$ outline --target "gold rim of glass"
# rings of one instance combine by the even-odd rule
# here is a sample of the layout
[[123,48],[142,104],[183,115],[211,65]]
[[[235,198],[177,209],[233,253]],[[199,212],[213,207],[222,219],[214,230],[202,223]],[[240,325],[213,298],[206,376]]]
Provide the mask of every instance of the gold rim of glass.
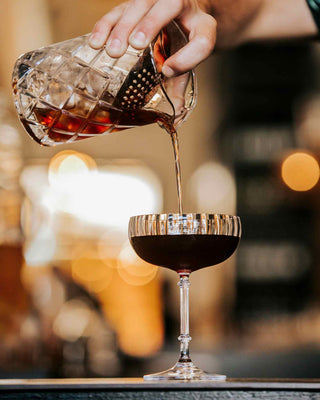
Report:
[[241,222],[239,217],[231,215],[225,214],[197,213],[185,213],[181,214],[177,213],[169,213],[165,214],[150,214],[134,216],[130,218],[128,232],[130,237],[158,235],[196,235],[194,234],[203,235],[221,235],[241,237]]

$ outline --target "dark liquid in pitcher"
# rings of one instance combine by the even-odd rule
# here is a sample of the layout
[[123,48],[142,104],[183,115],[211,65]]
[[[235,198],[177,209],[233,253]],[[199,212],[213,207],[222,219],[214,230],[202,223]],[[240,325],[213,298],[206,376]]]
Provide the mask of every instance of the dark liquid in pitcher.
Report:
[[178,272],[192,272],[202,268],[218,264],[230,257],[237,248],[239,241],[239,237],[222,235],[212,235],[208,234],[198,235],[191,235],[165,235],[143,236],[132,237],[130,240],[133,247],[137,254],[144,260],[155,265],[168,268]]
[[[137,126],[141,126],[154,123],[154,122],[161,121],[169,126],[170,124],[170,117],[165,114],[161,114],[150,110],[132,110],[120,111],[113,108],[103,107],[98,105],[87,119],[70,114],[66,111],[57,111],[52,109],[40,108],[35,107],[33,111],[38,123],[48,127],[47,135],[56,143],[65,142],[75,136],[74,140],[79,140],[110,132],[114,132]],[[22,122],[30,135],[40,144],[40,140],[28,129],[28,125],[23,119]],[[74,114],[78,114],[76,109],[69,110]]]

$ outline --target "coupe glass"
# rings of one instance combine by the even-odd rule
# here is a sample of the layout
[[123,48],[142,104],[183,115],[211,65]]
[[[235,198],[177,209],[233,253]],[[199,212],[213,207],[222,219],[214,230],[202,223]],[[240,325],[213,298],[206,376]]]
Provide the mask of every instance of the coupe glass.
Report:
[[168,79],[161,73],[163,62],[187,43],[186,37],[175,22],[171,22],[162,30],[148,47],[141,51],[129,46],[125,54],[119,58],[112,58],[107,55],[105,47],[99,50],[92,49],[88,44],[89,34],[26,53],[19,57],[14,68],[12,81],[14,101],[22,124],[31,137],[39,143],[48,146],[70,142],[156,122],[163,125],[177,126],[184,121],[195,105],[196,93],[196,83],[193,71]]
[[174,270],[179,274],[180,278],[178,285],[180,289],[180,335],[178,339],[180,343],[180,356],[177,363],[170,369],[159,373],[144,376],[144,380],[207,380],[222,381],[226,379],[226,375],[209,374],[196,367],[189,356],[189,343],[191,339],[189,332],[189,277],[190,273],[199,269],[218,264],[230,257],[237,248],[241,234],[241,224],[240,217],[222,214],[203,214],[190,213],[186,214],[155,214],[134,216],[130,218],[129,227],[129,239],[134,250],[142,259],[152,264]]

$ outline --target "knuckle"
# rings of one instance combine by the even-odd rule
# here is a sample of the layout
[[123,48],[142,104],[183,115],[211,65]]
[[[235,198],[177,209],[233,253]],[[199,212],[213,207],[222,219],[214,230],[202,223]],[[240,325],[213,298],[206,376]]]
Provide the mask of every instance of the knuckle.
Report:
[[217,25],[216,19],[212,16],[208,14],[204,13],[202,17],[203,18],[203,22],[208,28],[212,33],[212,31],[214,32],[216,31]]
[[[199,45],[203,51],[208,51],[206,52],[212,51],[215,44],[216,39],[217,23],[215,19],[211,15],[204,13],[202,13],[200,21],[202,27],[201,31],[202,32],[197,35],[197,38]],[[205,26],[205,30],[203,29]]]
[[215,43],[213,39],[205,35],[198,35],[197,38],[197,43],[201,52],[205,53],[209,53],[211,52],[213,48]]

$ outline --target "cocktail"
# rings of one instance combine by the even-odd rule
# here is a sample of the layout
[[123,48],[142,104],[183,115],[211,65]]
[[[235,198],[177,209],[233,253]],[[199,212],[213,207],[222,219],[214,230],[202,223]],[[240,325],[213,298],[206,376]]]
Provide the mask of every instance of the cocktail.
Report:
[[227,379],[225,375],[211,374],[206,373],[193,364],[189,352],[189,343],[191,339],[189,332],[189,277],[192,272],[210,266],[216,265],[229,258],[237,248],[241,235],[241,224],[240,217],[222,214],[204,214],[188,213],[186,214],[158,214],[142,215],[131,217],[129,223],[129,239],[134,250],[142,259],[152,264],[174,270],[179,274],[180,279],[178,285],[180,289],[180,335],[178,339],[180,343],[180,355],[178,361],[171,369],[158,373],[144,376],[144,380],[210,380],[219,381]]

